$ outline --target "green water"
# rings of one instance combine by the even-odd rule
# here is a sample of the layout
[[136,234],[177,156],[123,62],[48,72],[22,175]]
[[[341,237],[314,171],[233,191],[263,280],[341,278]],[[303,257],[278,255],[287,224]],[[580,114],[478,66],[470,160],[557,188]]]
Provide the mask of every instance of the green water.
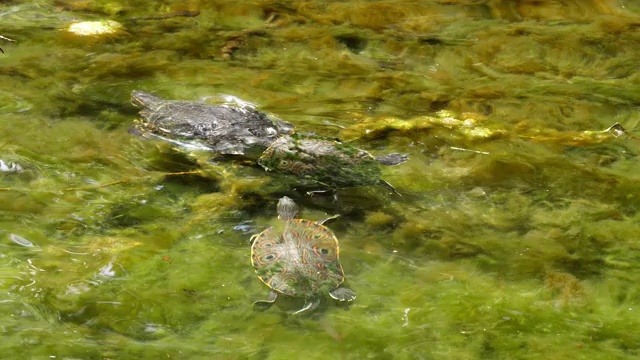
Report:
[[[18,42],[0,42],[0,159],[23,166],[23,173],[0,172],[0,359],[629,359],[640,357],[640,186],[639,141],[635,136],[640,100],[640,5],[633,0],[515,1],[500,0],[340,1],[10,1],[0,2],[0,34]],[[346,139],[377,155],[398,150],[411,156],[407,164],[382,168],[384,176],[403,196],[372,186],[341,190],[335,202],[330,195],[306,196],[291,179],[278,178],[238,161],[210,161],[211,154],[174,149],[171,144],[136,137],[127,132],[138,111],[128,101],[134,88],[171,98],[197,100],[227,93],[252,102],[304,130]],[[297,200],[306,218],[320,219],[333,214],[343,215],[328,225],[338,236],[348,286],[359,295],[352,304],[340,304],[326,296],[317,311],[293,317],[304,301],[282,297],[271,310],[254,311],[251,304],[269,294],[250,266],[249,237],[275,222],[275,203],[284,194]],[[124,25],[118,33],[99,36],[77,36],[65,31],[73,22],[111,19]],[[598,132],[619,121],[631,135],[617,137]]]

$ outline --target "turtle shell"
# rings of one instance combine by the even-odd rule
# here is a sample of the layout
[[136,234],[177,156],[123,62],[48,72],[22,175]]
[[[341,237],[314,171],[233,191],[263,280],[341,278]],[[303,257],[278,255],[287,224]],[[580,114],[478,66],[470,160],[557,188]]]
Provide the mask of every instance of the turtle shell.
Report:
[[274,141],[263,153],[257,162],[267,170],[294,175],[300,178],[305,178],[331,187],[340,188],[362,185],[372,185],[380,182],[381,173],[378,162],[368,152],[338,141],[322,138],[297,135],[285,135]]
[[175,100],[166,100],[149,93],[141,91],[132,91],[131,103],[141,109],[140,113],[142,121],[138,122],[135,131],[148,132],[173,139],[199,143],[214,151],[224,154],[247,155],[256,158],[278,137],[291,131],[293,126],[285,121],[270,118],[268,115],[249,106],[241,107],[226,105],[220,105],[216,106],[198,102]]
[[332,231],[326,227],[311,220],[299,219],[286,220],[283,231],[272,227],[267,229],[255,236],[252,245],[252,263],[260,279],[268,286],[277,292],[296,297],[310,297],[316,294],[328,292],[338,287],[344,280],[343,270],[339,262],[339,248],[338,241]]

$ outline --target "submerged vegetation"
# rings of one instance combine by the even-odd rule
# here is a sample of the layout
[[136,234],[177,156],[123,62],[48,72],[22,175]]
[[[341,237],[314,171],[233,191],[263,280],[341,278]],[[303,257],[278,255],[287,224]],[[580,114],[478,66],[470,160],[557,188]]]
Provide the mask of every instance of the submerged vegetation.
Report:
[[[428,1],[139,1],[13,0],[1,2],[0,73],[0,330],[0,358],[119,359],[197,358],[254,359],[326,358],[363,359],[626,359],[640,356],[640,211],[640,139],[636,136],[640,98],[640,6],[632,0],[545,1],[432,0]],[[295,180],[274,176],[242,160],[216,157],[209,152],[179,149],[169,143],[137,137],[127,132],[138,115],[128,98],[135,88],[170,98],[208,101],[219,94],[230,94],[252,102],[306,132],[343,140],[370,153],[408,152],[409,162],[380,170],[402,197],[374,185],[308,196]],[[284,194],[299,203],[307,220],[342,215],[328,225],[340,241],[340,258],[348,285],[359,297],[349,305],[325,301],[312,314],[292,316],[305,300],[283,297],[267,312],[253,311],[252,302],[268,291],[251,268],[249,238],[274,223],[273,208]],[[75,24],[102,24],[97,31],[81,34],[68,30]]]

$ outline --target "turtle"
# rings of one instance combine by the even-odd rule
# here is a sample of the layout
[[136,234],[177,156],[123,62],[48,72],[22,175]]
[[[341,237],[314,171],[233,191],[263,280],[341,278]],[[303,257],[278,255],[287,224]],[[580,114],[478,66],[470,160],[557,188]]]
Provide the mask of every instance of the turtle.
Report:
[[258,164],[268,171],[294,175],[303,180],[311,180],[316,183],[334,189],[363,185],[378,184],[397,193],[389,183],[381,179],[379,164],[390,165],[397,165],[407,160],[407,155],[394,153],[375,158],[367,152],[339,140],[321,137],[314,134],[295,133],[293,124],[272,117],[249,106],[236,107],[229,105],[214,106],[199,102],[176,100],[166,100],[147,92],[137,90],[132,92],[131,99],[132,104],[140,109],[141,120],[134,125],[133,131],[157,136],[164,140],[175,142],[181,145],[194,146],[194,142],[202,148],[224,155],[241,155]]
[[301,136],[293,133],[279,137],[264,151],[258,160],[259,164],[268,171],[294,175],[302,179],[308,179],[331,188],[346,188],[361,185],[372,185],[377,184],[397,193],[393,186],[381,178],[381,170],[378,164],[389,165],[396,165],[408,160],[406,155],[395,153],[376,158],[366,151],[335,139],[330,139],[318,137]]
[[280,136],[293,131],[293,125],[283,120],[272,118],[266,114],[255,109],[251,106],[211,105],[199,102],[176,100],[167,100],[147,92],[134,90],[131,95],[131,103],[140,109],[141,120],[134,124],[134,131],[153,134],[174,139],[200,143],[205,149],[228,155],[239,155],[257,158],[268,146]]
[[251,258],[252,264],[260,280],[271,289],[268,299],[254,302],[254,307],[266,309],[271,306],[280,294],[305,298],[305,305],[293,314],[298,314],[315,309],[319,304],[321,295],[327,293],[335,300],[350,302],[356,298],[355,292],[341,285],[345,279],[343,269],[339,261],[339,243],[333,232],[323,224],[337,215],[321,221],[294,218],[299,208],[291,198],[284,196],[278,200],[277,209],[280,226],[271,227],[251,237]]

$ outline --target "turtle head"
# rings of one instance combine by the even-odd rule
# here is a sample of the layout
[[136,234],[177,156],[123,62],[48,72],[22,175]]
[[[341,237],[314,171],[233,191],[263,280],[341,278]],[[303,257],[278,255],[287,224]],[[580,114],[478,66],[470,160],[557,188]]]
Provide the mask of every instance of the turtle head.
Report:
[[288,197],[284,196],[279,201],[277,205],[277,209],[279,218],[283,220],[289,220],[293,219],[298,212],[298,207],[293,200]]
[[134,90],[131,95],[131,103],[135,106],[141,109],[150,108],[152,109],[156,107],[163,101],[161,98],[149,93],[142,91]]

